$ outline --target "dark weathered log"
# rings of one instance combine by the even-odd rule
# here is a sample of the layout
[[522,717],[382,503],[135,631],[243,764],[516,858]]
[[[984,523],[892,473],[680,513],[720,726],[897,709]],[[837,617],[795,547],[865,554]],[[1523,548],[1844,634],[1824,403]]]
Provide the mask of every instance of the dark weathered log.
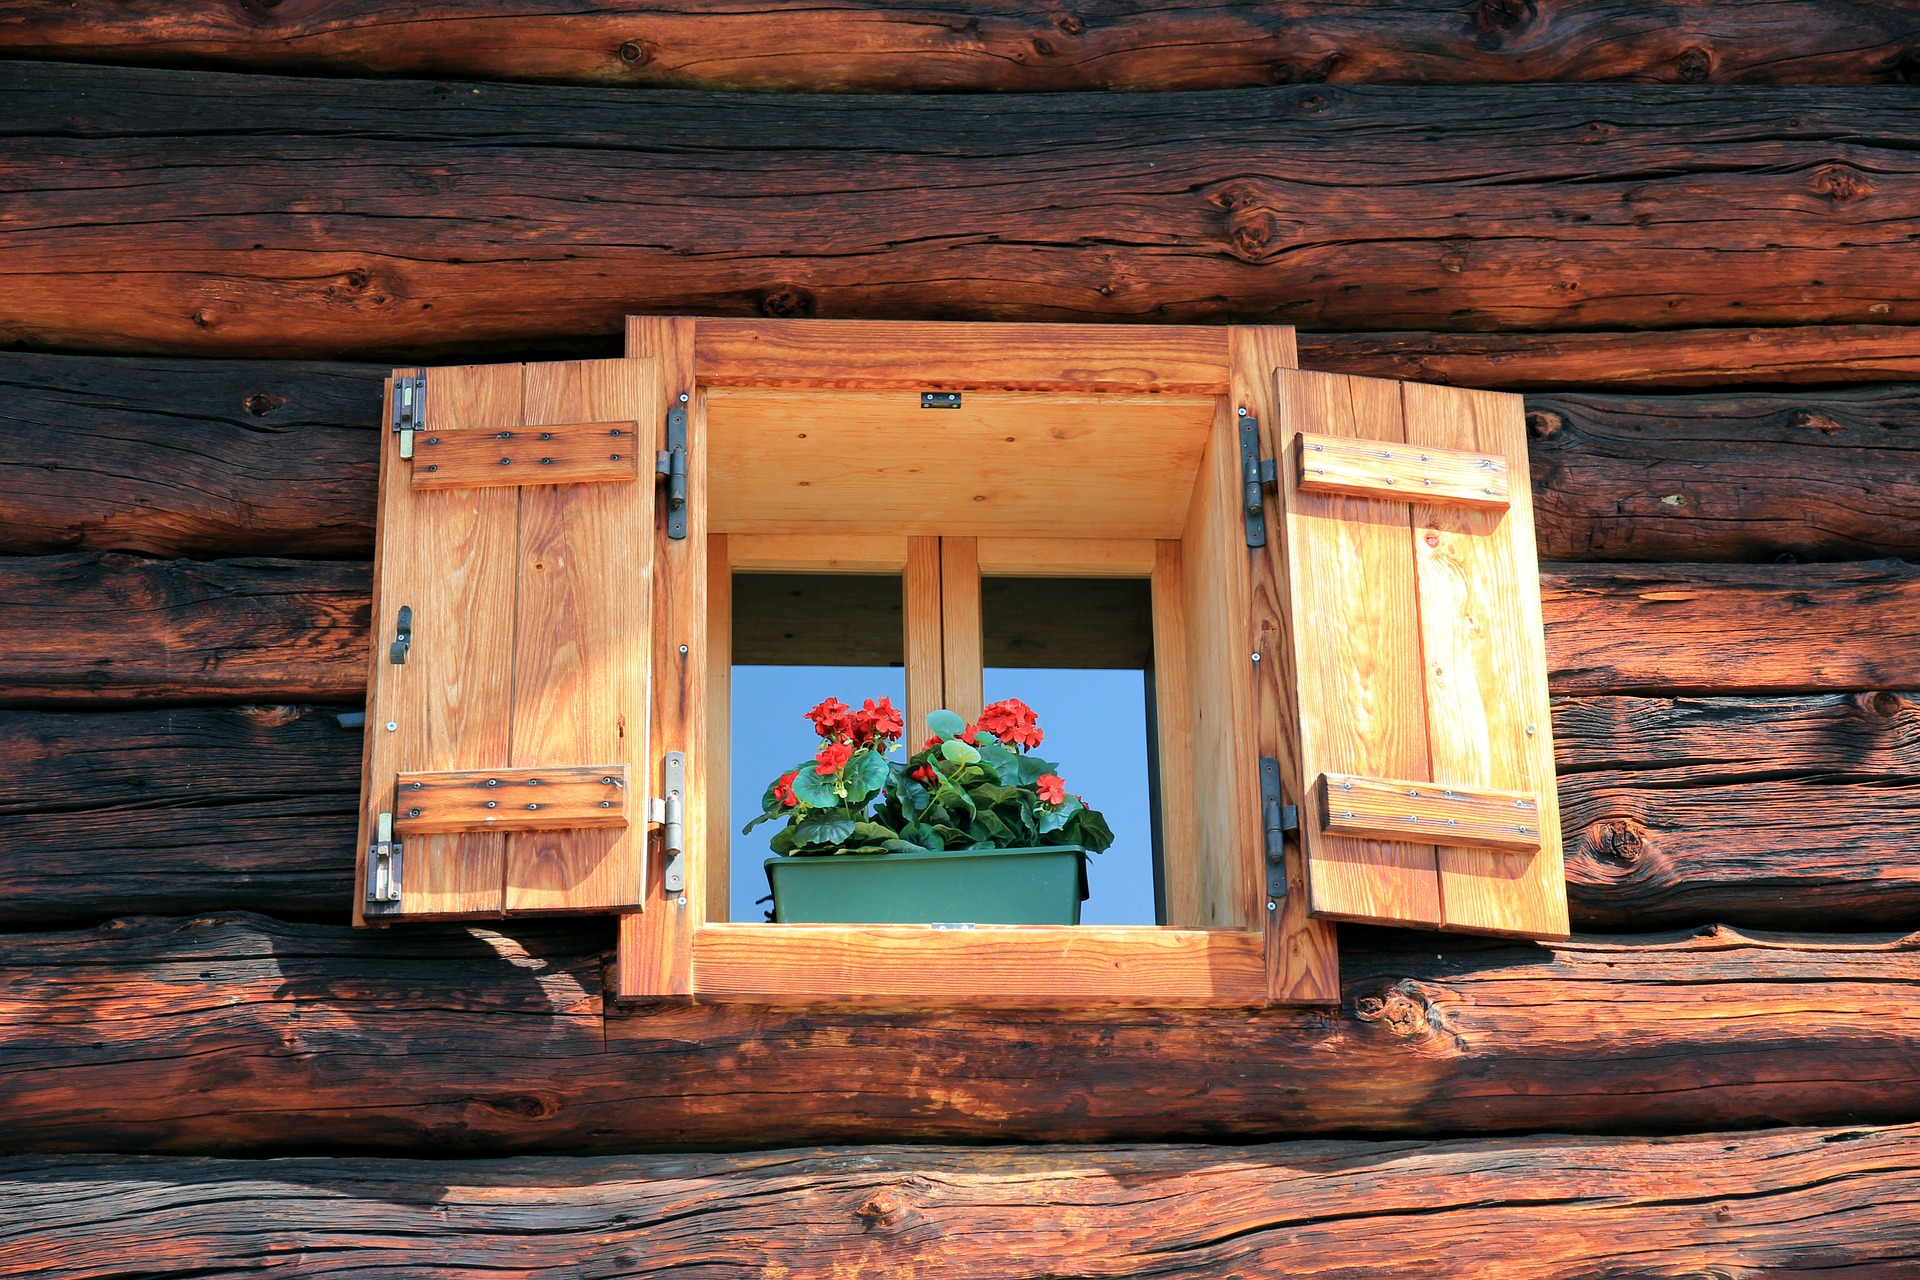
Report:
[[1557,698],[1554,717],[1569,895],[1579,929],[1638,930],[1717,920],[1774,927],[1825,928],[1920,927],[1920,867],[1904,852],[1920,847],[1920,700],[1909,694],[1880,693],[1768,699]]
[[[0,461],[0,551],[32,553],[87,549],[203,557],[242,554],[361,557],[372,554],[380,368],[320,363],[110,359],[13,353],[0,356],[0,424],[10,446]],[[1818,559],[1920,554],[1920,387],[1656,397],[1573,393],[1531,395],[1533,476],[1539,551],[1548,559],[1749,560],[1787,555]]]
[[1888,1123],[1920,1112],[1920,959],[1913,939],[1887,935],[1745,937],[1722,929],[1636,940],[1585,938],[1545,948],[1343,930],[1344,1001],[1338,1012],[1018,1014],[797,1012],[757,1008],[662,1006],[601,1026],[600,952],[608,933],[420,926],[371,931],[235,917],[123,922],[80,934],[0,934],[0,1111],[9,1117],[0,1141],[15,1151],[348,1152],[592,1151],[662,1145],[979,1139],[1098,1141],[1325,1133],[1436,1133],[1691,1129],[1791,1123]]
[[0,432],[8,442],[0,458],[0,545],[15,553],[94,549],[178,556],[273,554],[351,557],[371,554],[382,368],[329,363],[84,359],[14,353],[0,358]]
[[1858,84],[1911,82],[1920,27],[1908,5],[1865,0],[1838,3],[1678,0],[1622,6],[1593,0],[1548,0],[1526,5],[1401,0],[1357,6],[1298,0],[1279,3],[1091,0],[1057,13],[1006,0],[910,3],[735,0],[680,8],[641,0],[562,6],[531,0],[471,0],[429,8],[387,0],[252,6],[140,0],[102,14],[77,11],[65,0],[8,0],[0,5],[0,48],[9,54],[124,63],[380,75],[533,80],[746,90],[871,92],[1210,89],[1319,81],[1422,84],[1615,80],[1679,83]]
[[[74,701],[354,701],[364,699],[370,574],[365,562],[275,560],[165,561],[77,553],[61,556],[0,558],[0,669],[0,706]],[[1558,693],[1774,693],[1920,688],[1920,567],[1885,559],[1844,565],[1548,565],[1542,577],[1550,685]]]
[[352,701],[364,699],[371,567],[363,562],[278,560],[154,561],[115,554],[75,554],[0,560],[0,696],[14,706],[61,700],[129,699],[172,702],[270,700]]
[[[1882,693],[1771,699],[1564,698],[1556,700],[1555,724],[1570,900],[1575,928],[1631,931],[1715,922],[1803,929],[1920,927],[1920,873],[1888,853],[1920,846],[1920,712],[1913,695]],[[361,734],[338,727],[330,708],[202,707],[157,711],[0,713],[0,771],[12,793],[0,801],[0,923],[13,928],[89,923],[116,915],[246,909],[286,917],[343,921],[350,893]]]
[[1734,89],[1571,86],[1557,91],[1316,87],[1205,94],[793,98],[389,81],[358,82],[12,63],[0,78],[0,200],[7,208],[0,281],[9,301],[0,339],[30,345],[288,355],[481,347],[612,332],[630,312],[1200,321],[1250,316],[1312,328],[1544,329],[1920,321],[1920,297],[1902,289],[1920,197],[1920,91],[1905,89]]
[[1540,395],[1527,398],[1531,465],[1540,556],[1547,559],[1675,560],[1856,559],[1880,555],[1920,557],[1920,390],[1911,386],[1842,392],[1671,397]]
[[1920,567],[1894,559],[1839,565],[1557,565],[1541,575],[1550,683],[1556,693],[1773,693],[1920,687]]
[[351,888],[362,733],[340,727],[332,709],[253,706],[91,713],[0,712],[0,775],[7,783],[0,801],[0,925],[45,927],[49,922],[86,922],[137,912],[184,914],[231,908],[344,921]]
[[1649,332],[1513,333],[1299,334],[1297,340],[1303,368],[1495,389],[1530,391],[1600,389],[1655,391],[1703,390],[1733,386],[1805,386],[1910,381],[1920,377],[1920,328],[1879,325],[1805,325],[1792,328],[1739,328]]
[[197,1277],[297,1264],[302,1274],[579,1276],[588,1257],[595,1276],[911,1275],[917,1277],[1232,1277],[1294,1275],[1553,1277],[1802,1274],[1920,1275],[1920,1126],[1644,1137],[1299,1142],[1246,1146],[820,1148],[739,1154],[445,1161],[313,1158],[272,1161],[122,1156],[18,1157],[0,1162],[0,1271],[44,1277]]

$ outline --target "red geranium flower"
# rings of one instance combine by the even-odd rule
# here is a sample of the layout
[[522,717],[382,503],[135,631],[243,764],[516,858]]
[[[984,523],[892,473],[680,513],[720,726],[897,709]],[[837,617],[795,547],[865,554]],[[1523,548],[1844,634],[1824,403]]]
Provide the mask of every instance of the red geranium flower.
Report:
[[930,735],[923,745],[922,750],[930,750],[939,746],[941,741],[937,735]]
[[829,742],[821,747],[815,757],[817,775],[831,775],[844,766],[855,750],[851,744],[843,742]]
[[1039,797],[1045,802],[1051,805],[1059,805],[1065,801],[1064,780],[1057,775],[1050,773],[1041,776],[1037,781],[1036,786]]
[[865,746],[897,741],[904,729],[903,719],[887,698],[877,701],[866,699],[861,710],[852,712],[844,719],[847,733],[856,744]]
[[806,716],[813,724],[821,738],[834,739],[845,735],[849,727],[848,706],[836,698],[830,697],[816,706]]
[[930,765],[924,764],[913,769],[909,776],[925,785],[933,785],[937,779],[937,775]]
[[798,769],[784,775],[774,783],[773,790],[776,798],[786,807],[795,807],[800,803],[792,790],[792,783],[798,775]]
[[1039,747],[1044,735],[1037,725],[1037,716],[1031,707],[1017,699],[1006,699],[988,706],[979,717],[978,726],[1004,743],[1020,746],[1030,750]]

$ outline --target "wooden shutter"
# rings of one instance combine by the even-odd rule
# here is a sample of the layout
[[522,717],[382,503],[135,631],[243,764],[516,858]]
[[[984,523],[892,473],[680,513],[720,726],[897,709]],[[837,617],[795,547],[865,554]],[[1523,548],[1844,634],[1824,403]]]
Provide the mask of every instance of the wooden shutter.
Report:
[[1568,928],[1522,402],[1520,396],[1280,369],[1273,439],[1284,508],[1286,595],[1297,674],[1300,825],[1311,911],[1334,918],[1539,937],[1565,937]]
[[[666,408],[657,361],[606,360],[429,369],[412,389],[403,370],[389,383],[388,424],[395,393],[422,398],[408,459],[399,432],[384,431],[356,919],[489,916],[516,912],[606,910],[641,905],[649,782],[648,694],[655,437]],[[378,845],[389,824],[399,857]],[[403,608],[411,633],[398,650]],[[397,897],[388,891],[397,860]]]

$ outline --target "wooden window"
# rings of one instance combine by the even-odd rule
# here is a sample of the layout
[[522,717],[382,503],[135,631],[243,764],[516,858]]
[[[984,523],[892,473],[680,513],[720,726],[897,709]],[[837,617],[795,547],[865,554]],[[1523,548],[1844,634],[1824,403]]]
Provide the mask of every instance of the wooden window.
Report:
[[[622,910],[618,993],[631,998],[944,1005],[1249,1005],[1337,1000],[1335,918],[1540,936],[1566,931],[1524,442],[1517,397],[1299,373],[1287,328],[1177,329],[635,318],[628,328],[632,413],[576,399],[559,412],[532,398],[470,424],[638,422],[665,449],[667,406],[685,409],[683,537],[627,506],[574,538],[605,575],[575,611],[600,630],[545,620],[564,592],[538,580],[502,597],[502,558],[547,574],[547,517],[575,492],[653,489],[594,471],[570,485],[524,486],[515,524],[480,514],[500,488],[421,489],[408,502],[446,501],[448,528],[486,525],[493,542],[420,536],[390,496],[421,468],[389,445],[385,461],[367,813],[392,812],[402,773],[625,764],[631,778],[625,844],[590,826],[536,838],[570,886],[529,900],[513,870],[519,831],[434,832],[402,840],[408,881],[421,860],[492,885],[487,841],[501,841],[500,896],[401,905],[446,914],[540,908]],[[724,919],[725,697],[732,569],[900,572],[905,613],[939,618],[904,647],[909,710],[979,710],[979,580],[1008,572],[1080,576],[1121,565],[1151,581],[1169,925],[1156,927],[775,926]],[[417,670],[381,669],[401,594],[435,600],[436,619],[454,595],[475,607],[457,642]],[[599,646],[617,633],[650,682],[651,713],[622,714],[616,762],[598,717],[631,693],[587,690],[622,663]],[[678,859],[655,828],[644,861],[637,840],[668,751],[686,760]],[[574,893],[595,850],[616,848],[641,880],[627,896]],[[537,729],[540,759],[521,749],[520,705],[580,707],[578,741]],[[432,370],[426,402],[430,422],[472,400],[462,381],[508,375]],[[380,722],[403,689],[434,714],[383,748]],[[922,394],[960,395],[960,408],[922,408]],[[1284,804],[1299,807],[1298,833],[1282,841]],[[525,366],[523,388],[550,377]]]

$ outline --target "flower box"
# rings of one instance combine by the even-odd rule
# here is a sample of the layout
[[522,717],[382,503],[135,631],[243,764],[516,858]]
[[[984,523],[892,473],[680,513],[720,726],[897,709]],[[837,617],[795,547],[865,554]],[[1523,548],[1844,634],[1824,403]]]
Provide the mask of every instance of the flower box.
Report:
[[770,857],[764,863],[774,897],[774,920],[779,923],[848,924],[992,924],[1057,925],[1079,924],[1080,904],[1087,896],[1085,851],[1075,845],[1026,848]]

